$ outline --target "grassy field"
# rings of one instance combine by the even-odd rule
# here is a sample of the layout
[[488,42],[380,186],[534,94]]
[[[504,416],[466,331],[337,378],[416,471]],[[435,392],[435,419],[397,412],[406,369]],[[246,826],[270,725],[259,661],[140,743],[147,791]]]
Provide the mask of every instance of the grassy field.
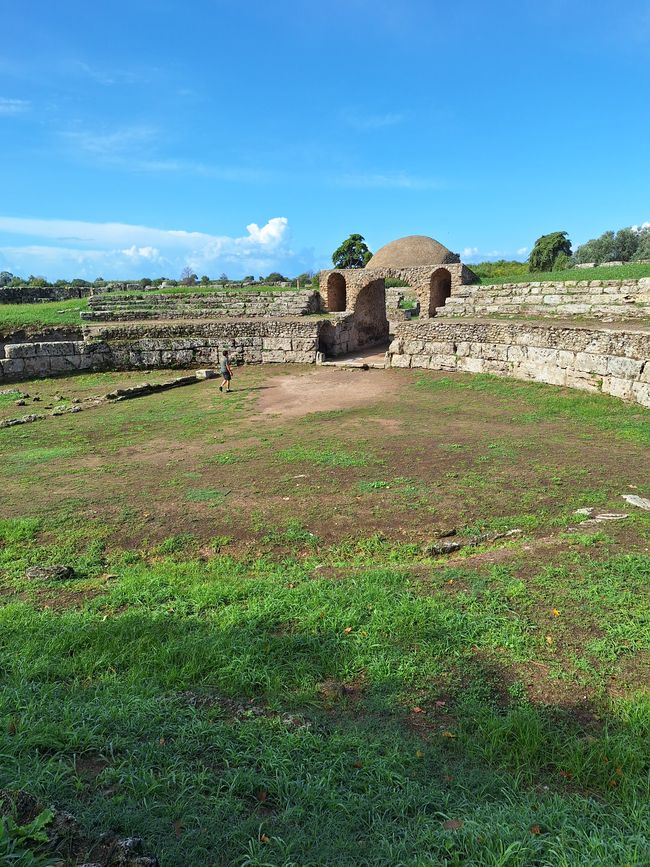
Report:
[[589,269],[568,269],[563,271],[531,273],[525,270],[518,274],[513,274],[501,277],[481,277],[478,282],[487,285],[495,285],[507,283],[518,283],[536,281],[547,282],[593,280],[604,280],[639,279],[650,276],[650,265],[644,264],[627,263],[621,266],[607,267],[597,267]]
[[68,326],[73,325],[80,326],[81,322],[80,315],[80,310],[86,310],[88,306],[88,299],[74,299],[66,301],[20,304],[0,304],[0,333],[22,328],[38,328],[44,326]]
[[[44,326],[71,325],[81,325],[80,311],[88,309],[88,298],[65,301],[28,304],[0,304],[0,333],[16,328],[36,328]],[[180,295],[188,294],[208,295],[223,292],[237,294],[244,292],[286,292],[297,291],[295,287],[257,286],[232,288],[208,287],[199,286],[193,287],[178,286],[157,290],[154,294]],[[133,292],[120,294],[137,295],[141,293]],[[312,290],[309,285],[305,290]]]
[[[26,790],[77,815],[90,839],[108,829],[142,836],[164,865],[491,865],[647,865],[650,861],[649,647],[650,513],[625,505],[622,493],[650,496],[650,412],[614,400],[538,385],[432,372],[265,367],[236,370],[233,394],[221,395],[214,381],[0,432],[2,515],[0,522],[1,788]],[[97,374],[18,386],[44,403],[111,390],[119,374]],[[27,580],[26,567],[55,563],[73,566],[76,577],[64,582]],[[624,511],[625,519],[585,525],[576,508]],[[465,545],[447,556],[434,553],[441,540]]]

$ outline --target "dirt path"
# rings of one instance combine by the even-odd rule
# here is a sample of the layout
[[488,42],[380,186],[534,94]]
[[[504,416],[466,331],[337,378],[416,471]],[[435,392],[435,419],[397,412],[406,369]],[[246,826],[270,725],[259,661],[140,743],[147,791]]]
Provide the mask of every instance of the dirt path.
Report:
[[329,367],[275,378],[268,380],[258,406],[262,415],[279,415],[285,417],[299,417],[310,413],[350,408],[369,404],[398,394],[400,384],[398,375],[391,371],[330,368]]

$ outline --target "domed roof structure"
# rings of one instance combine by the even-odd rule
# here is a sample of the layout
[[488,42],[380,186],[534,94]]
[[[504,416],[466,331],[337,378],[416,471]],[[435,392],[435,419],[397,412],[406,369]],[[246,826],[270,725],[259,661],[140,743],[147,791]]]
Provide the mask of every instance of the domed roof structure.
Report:
[[395,240],[381,247],[365,266],[366,270],[391,269],[435,266],[459,262],[460,258],[434,239],[428,236],[414,235]]

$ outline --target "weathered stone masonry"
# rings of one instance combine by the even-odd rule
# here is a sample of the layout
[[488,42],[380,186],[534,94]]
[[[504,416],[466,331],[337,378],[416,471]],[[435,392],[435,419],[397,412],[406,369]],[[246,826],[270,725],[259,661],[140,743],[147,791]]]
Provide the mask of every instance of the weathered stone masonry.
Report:
[[608,330],[583,327],[565,327],[522,323],[470,322],[434,320],[396,324],[394,338],[388,351],[391,366],[486,373],[542,382],[608,394],[650,407],[650,331],[627,329]]
[[222,349],[227,348],[235,363],[315,363],[318,347],[320,322],[316,320],[256,321],[195,323],[184,325],[118,326],[95,329],[82,340],[68,341],[45,341],[5,344],[0,354],[0,381],[18,380],[86,370],[131,370],[155,368],[190,368],[214,366],[220,361]]

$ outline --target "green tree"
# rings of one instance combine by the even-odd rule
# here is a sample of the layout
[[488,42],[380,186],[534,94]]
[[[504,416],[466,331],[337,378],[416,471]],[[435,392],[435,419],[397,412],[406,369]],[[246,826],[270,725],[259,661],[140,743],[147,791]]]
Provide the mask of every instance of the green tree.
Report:
[[572,253],[570,240],[568,238],[568,232],[554,232],[540,237],[536,241],[528,260],[529,268],[530,272],[545,272],[552,271],[554,266],[555,261],[560,254],[564,254],[568,257]]
[[208,275],[202,275],[200,279],[200,281],[201,285],[205,286],[209,285],[210,281],[210,279]]
[[372,254],[368,248],[362,235],[358,234],[352,234],[332,253],[332,261],[335,268],[363,268],[371,258]]
[[650,260],[650,227],[644,227],[639,232],[639,242],[633,258],[635,260]]
[[265,279],[265,281],[270,283],[279,282],[288,282],[287,278],[278,272],[271,272]]
[[10,272],[6,271],[0,271],[0,287],[9,285],[12,280],[14,279],[14,275]]

